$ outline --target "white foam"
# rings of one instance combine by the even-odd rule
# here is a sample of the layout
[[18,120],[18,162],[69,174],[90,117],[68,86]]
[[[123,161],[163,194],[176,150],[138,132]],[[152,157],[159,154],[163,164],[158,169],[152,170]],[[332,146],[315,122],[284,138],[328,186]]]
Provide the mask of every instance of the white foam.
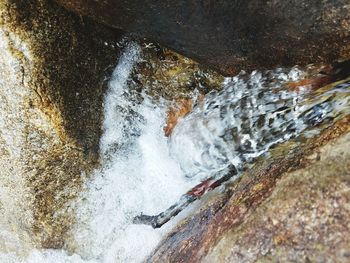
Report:
[[141,262],[155,247],[163,236],[170,228],[171,224],[161,229],[155,230],[148,226],[132,224],[132,218],[142,212],[149,214],[156,214],[161,212],[177,201],[180,196],[189,189],[190,185],[185,179],[177,162],[171,158],[168,148],[168,143],[163,131],[165,116],[165,108],[160,105],[156,105],[148,98],[144,96],[142,104],[138,104],[128,88],[128,79],[133,67],[139,56],[139,48],[135,45],[131,45],[122,57],[114,73],[105,100],[105,109],[104,132],[100,145],[103,155],[103,169],[96,172],[87,187],[88,191],[83,197],[78,213],[79,221],[75,230],[75,238],[77,246],[76,252],[88,259],[95,259],[101,262]]
[[49,263],[53,262],[58,263],[97,263],[97,260],[83,260],[80,256],[76,254],[72,255],[68,255],[65,251],[61,250],[51,250],[53,249],[39,250],[35,249],[26,257],[21,257],[14,253],[7,253],[9,254],[0,253],[0,262],[3,263]]

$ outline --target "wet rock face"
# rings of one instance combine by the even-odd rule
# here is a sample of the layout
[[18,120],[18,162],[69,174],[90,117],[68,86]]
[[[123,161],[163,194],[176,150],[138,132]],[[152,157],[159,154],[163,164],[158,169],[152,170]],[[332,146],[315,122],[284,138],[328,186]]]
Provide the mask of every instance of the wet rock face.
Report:
[[264,262],[269,262],[278,260],[286,262],[296,261],[323,262],[327,261],[338,262],[348,262],[350,249],[349,223],[350,210],[348,206],[350,199],[350,179],[349,175],[350,169],[350,154],[348,150],[350,139],[350,133],[346,135],[338,139],[334,144],[323,147],[308,157],[306,168],[285,174],[282,179],[278,181],[272,193],[252,214],[247,216],[239,227],[223,235],[221,239],[205,258],[204,262],[253,262],[257,260]]
[[164,98],[168,100],[189,99],[193,98],[196,93],[205,94],[212,90],[221,90],[224,77],[216,72],[205,67],[188,58],[185,57],[168,49],[152,43],[144,43],[142,46],[142,61],[137,65],[133,79],[138,89],[143,91],[154,99]]
[[273,262],[277,261],[288,262],[349,262],[349,225],[350,211],[348,205],[350,198],[349,194],[350,154],[349,150],[350,134],[350,118],[346,117],[335,124],[316,138],[307,140],[295,140],[279,146],[272,150],[271,158],[259,160],[252,168],[246,171],[241,180],[228,186],[221,194],[217,193],[205,200],[199,212],[184,221],[166,237],[147,262]]
[[[77,17],[52,1],[41,0],[27,1],[6,0],[0,2],[0,164],[2,168],[0,172],[1,190],[0,208],[1,212],[0,228],[15,232],[24,243],[42,247],[57,248],[63,246],[65,234],[75,219],[69,203],[81,189],[83,179],[81,173],[86,173],[98,164],[98,146],[101,130],[103,94],[105,90],[105,80],[115,65],[118,57],[118,48],[116,44],[120,39],[120,33],[105,28],[88,19]],[[6,242],[6,237],[0,236],[0,251],[11,251],[11,242]]]
[[[24,68],[24,79],[30,75],[34,80],[30,83],[41,98],[43,109],[48,115],[58,112],[61,116],[60,120],[55,119],[58,128],[63,127],[62,139],[72,140],[86,150],[93,150],[100,136],[100,131],[96,129],[100,123],[103,88],[101,84],[111,73],[105,70],[112,70],[118,56],[118,50],[116,43],[120,38],[120,32],[108,30],[94,23],[90,20],[80,18],[67,12],[52,1],[37,1],[29,3],[21,1],[4,1],[1,8],[4,33],[14,33],[20,35],[18,41],[27,43],[29,51],[33,54],[33,63],[37,63],[30,71]],[[21,51],[13,50],[20,56]],[[88,99],[95,96],[95,100]]]
[[247,70],[271,68],[282,66],[305,65],[309,63],[324,62],[328,63],[340,58],[349,58],[349,25],[350,13],[348,0],[306,1],[302,0],[286,1],[281,0],[271,1],[252,0],[246,1],[216,1],[210,0],[195,2],[183,1],[160,1],[153,0],[141,1],[109,0],[103,1],[57,0],[66,7],[79,13],[93,17],[99,21],[116,28],[121,28],[138,36],[147,37],[185,55],[210,66],[228,75],[233,75],[243,69]]

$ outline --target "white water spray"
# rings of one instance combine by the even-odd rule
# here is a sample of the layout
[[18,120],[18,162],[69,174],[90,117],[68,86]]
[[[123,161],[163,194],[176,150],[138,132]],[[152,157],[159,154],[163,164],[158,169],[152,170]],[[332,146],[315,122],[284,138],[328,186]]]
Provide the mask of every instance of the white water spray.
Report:
[[190,188],[190,183],[185,179],[177,162],[170,157],[167,141],[163,131],[166,109],[160,105],[156,106],[146,95],[142,99],[142,104],[135,101],[134,94],[128,88],[128,81],[134,65],[140,57],[140,51],[138,45],[132,44],[127,48],[113,74],[106,96],[104,106],[105,111],[104,132],[100,145],[103,167],[100,171],[96,171],[92,179],[87,186],[87,193],[82,196],[82,203],[78,212],[78,223],[75,230],[75,240],[78,245],[76,252],[88,259],[95,259],[101,262],[141,262],[155,247],[165,233],[171,228],[173,224],[159,230],[155,230],[148,226],[132,224],[132,218],[142,211],[146,213],[158,213],[164,210],[173,203],[186,191]]

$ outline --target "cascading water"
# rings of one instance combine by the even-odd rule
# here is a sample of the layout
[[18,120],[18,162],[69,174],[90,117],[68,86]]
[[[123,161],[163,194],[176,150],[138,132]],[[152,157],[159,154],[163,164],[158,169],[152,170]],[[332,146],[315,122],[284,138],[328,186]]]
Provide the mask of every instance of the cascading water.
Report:
[[189,114],[180,121],[169,139],[164,136],[163,129],[165,124],[166,110],[170,103],[166,101],[155,101],[144,93],[140,94],[132,89],[131,80],[127,73],[131,75],[132,65],[138,57],[138,47],[129,47],[114,73],[105,102],[105,112],[104,133],[101,143],[101,150],[104,154],[105,166],[88,185],[88,191],[80,211],[83,224],[79,224],[75,236],[78,244],[85,244],[77,250],[82,255],[107,262],[111,259],[127,262],[141,261],[154,247],[175,221],[159,230],[153,230],[148,226],[132,224],[133,218],[141,212],[148,214],[158,214],[177,201],[181,195],[200,182],[223,171],[233,164],[238,170],[246,163],[268,151],[271,146],[301,134],[304,130],[340,114],[349,114],[349,85],[338,86],[334,89],[313,92],[302,88],[297,91],[289,90],[282,86],[288,82],[300,80],[303,76],[303,72],[295,68],[288,71],[278,70],[262,73],[254,72],[250,75],[245,74],[224,80],[222,91],[209,93]]
[[43,250],[36,250],[27,259],[20,259],[13,255],[0,255],[4,262],[112,262],[141,262],[153,250],[164,235],[192,210],[196,209],[195,204],[189,207],[181,214],[159,229],[154,229],[150,226],[133,224],[133,218],[142,212],[148,214],[159,214],[173,204],[192,187],[208,177],[219,174],[233,164],[239,169],[246,163],[263,154],[273,145],[287,140],[303,133],[313,126],[330,118],[336,118],[350,113],[350,84],[345,83],[311,92],[306,89],[295,91],[286,89],[283,85],[290,81],[297,81],[304,77],[303,72],[295,68],[288,71],[280,69],[263,73],[254,72],[250,75],[242,74],[233,78],[225,78],[222,91],[214,91],[206,95],[203,101],[197,101],[193,111],[179,121],[170,138],[164,136],[163,127],[165,126],[167,110],[171,103],[164,99],[153,99],[145,91],[140,92],[133,89],[132,76],[135,66],[142,58],[140,46],[129,43],[120,59],[111,79],[104,103],[103,135],[100,144],[101,159],[102,167],[87,180],[85,190],[75,202],[77,217],[67,249],[72,252],[73,256],[68,256],[65,251]]
[[281,143],[297,136],[307,129],[311,129],[315,126],[329,119],[333,119],[340,115],[349,114],[350,90],[348,83],[344,83],[336,86],[317,91],[313,91],[311,87],[300,87],[296,90],[289,89],[287,84],[298,80],[304,73],[295,68],[286,73],[279,69],[262,73],[254,72],[249,75],[244,73],[234,78],[227,78],[221,91],[214,91],[205,96],[202,102],[198,102],[194,109],[177,124],[169,141],[169,145],[172,155],[179,163],[185,176],[198,185],[182,196],[180,200],[165,211],[155,216],[141,214],[134,219],[134,223],[149,224],[156,228],[161,226],[167,222],[174,216],[208,190],[215,188],[225,181],[238,177],[245,164],[250,163],[256,158],[264,154],[274,145]]
[[165,104],[155,105],[146,95],[138,94],[129,89],[128,84],[133,67],[140,55],[139,47],[135,45],[130,45],[120,60],[119,64],[114,72],[105,100],[105,111],[104,132],[100,146],[102,154],[103,169],[96,172],[92,179],[87,186],[87,192],[83,197],[78,213],[78,223],[74,235],[78,245],[77,252],[87,258],[99,259],[103,262],[139,262],[147,256],[160,240],[169,227],[155,231],[148,226],[136,225],[132,224],[132,218],[142,211],[149,213],[158,213],[165,209],[185,191],[190,187],[190,183],[185,179],[177,162],[171,158],[166,139],[161,131],[164,124],[166,108]]
[[[203,105],[197,105],[194,110],[178,123],[170,140],[170,145],[172,153],[179,162],[187,177],[198,177],[197,181],[202,181],[214,175],[232,164],[239,170],[246,163],[263,154],[273,145],[280,143],[298,135],[305,130],[341,113],[348,113],[349,97],[340,95],[343,93],[350,93],[349,85],[339,85],[325,92],[314,92],[305,87],[301,87],[295,91],[282,86],[289,82],[298,80],[304,74],[299,70],[295,68],[286,73],[279,70],[262,73],[254,71],[250,76],[243,74],[231,79],[227,77],[222,91],[214,91],[205,96]],[[274,83],[268,83],[272,78]]]

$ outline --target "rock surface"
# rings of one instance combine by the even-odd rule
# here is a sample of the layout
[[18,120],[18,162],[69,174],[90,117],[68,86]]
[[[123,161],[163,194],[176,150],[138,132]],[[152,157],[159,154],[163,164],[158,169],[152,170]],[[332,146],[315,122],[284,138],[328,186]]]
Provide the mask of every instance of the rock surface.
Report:
[[139,90],[143,90],[153,98],[156,99],[161,97],[170,100],[174,100],[186,98],[194,98],[196,91],[202,94],[207,93],[212,90],[218,90],[222,88],[222,84],[224,80],[223,76],[215,71],[208,69],[204,66],[190,59],[161,46],[153,43],[143,43],[142,61],[137,65],[133,79],[138,85]]
[[214,195],[206,200],[200,211],[183,222],[166,237],[147,262],[349,262],[350,256],[350,211],[349,207],[350,197],[350,118],[346,117],[338,122],[314,139],[303,141],[292,141],[277,147],[272,151],[272,158],[262,159],[244,174],[241,180],[228,186],[223,193]]
[[0,251],[16,251],[16,240],[11,241],[6,235],[6,231],[15,233],[18,237],[17,241],[27,246],[58,248],[63,246],[66,232],[74,221],[74,216],[70,202],[80,190],[83,179],[82,175],[98,165],[98,145],[101,132],[102,106],[105,80],[117,62],[118,52],[117,42],[120,38],[120,33],[105,28],[88,19],[84,19],[70,13],[54,2],[43,0],[27,1],[5,0],[0,2],[0,182],[0,208],[1,218]]
[[224,1],[210,0],[189,2],[184,0],[174,1],[165,1],[149,0],[145,1],[133,0],[107,0],[103,1],[69,0],[56,0],[71,10],[93,17],[97,20],[113,27],[121,28],[132,33],[137,36],[147,37],[185,55],[214,68],[228,75],[234,75],[242,69],[249,70],[268,68],[274,68],[278,65],[283,66],[305,65],[310,63],[323,62],[329,63],[337,59],[349,57],[350,0],[326,0],[260,1],[253,0],[243,1]]

